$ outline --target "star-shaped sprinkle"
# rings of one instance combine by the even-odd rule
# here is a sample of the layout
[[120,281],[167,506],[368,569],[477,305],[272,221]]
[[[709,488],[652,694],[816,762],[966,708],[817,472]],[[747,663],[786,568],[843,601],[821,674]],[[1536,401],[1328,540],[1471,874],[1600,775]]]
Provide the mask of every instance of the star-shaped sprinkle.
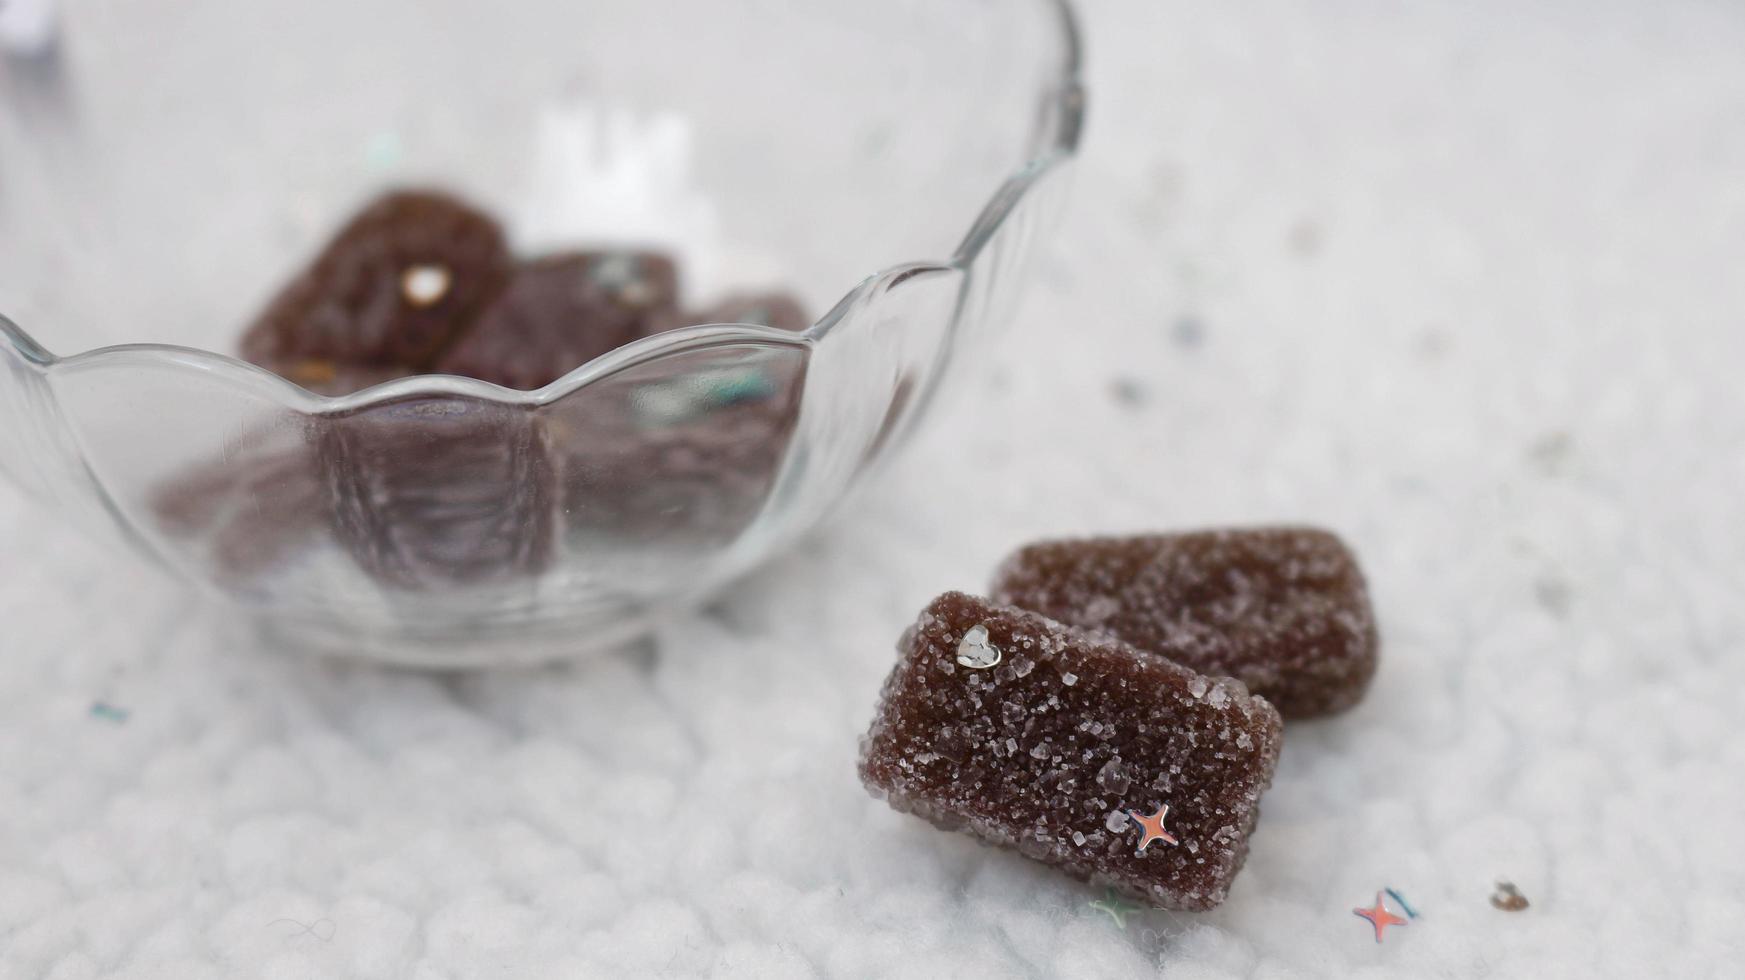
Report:
[[1138,852],[1143,853],[1151,842],[1160,841],[1172,845],[1178,844],[1178,840],[1163,827],[1163,821],[1169,810],[1168,804],[1163,804],[1154,815],[1146,816],[1135,810],[1128,810],[1129,817],[1142,828],[1144,835],[1138,846]]
[[1105,889],[1105,899],[1091,902],[1089,907],[1107,913],[1120,929],[1125,930],[1125,919],[1127,915],[1140,910],[1139,906],[1133,905],[1121,899],[1110,889]]
[[1406,919],[1395,915],[1387,910],[1382,892],[1377,892],[1374,908],[1358,908],[1353,910],[1354,914],[1369,920],[1374,929],[1375,939],[1378,944],[1382,942],[1385,928],[1389,925],[1403,925],[1407,923]]

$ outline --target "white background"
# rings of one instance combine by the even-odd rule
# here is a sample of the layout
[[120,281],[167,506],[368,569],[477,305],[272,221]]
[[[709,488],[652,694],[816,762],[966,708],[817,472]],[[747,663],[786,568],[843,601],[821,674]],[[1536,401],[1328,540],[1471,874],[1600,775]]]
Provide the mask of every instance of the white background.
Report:
[[[1195,4],[1087,1],[1092,114],[1072,212],[1041,262],[1023,317],[999,347],[959,364],[955,397],[903,463],[836,523],[716,605],[632,651],[565,668],[446,677],[262,656],[174,591],[0,492],[0,977],[689,976],[804,977],[1605,976],[1725,976],[1745,953],[1745,601],[1745,323],[1745,8],[1723,2]],[[1320,522],[1348,536],[1370,573],[1385,646],[1370,698],[1340,719],[1293,726],[1247,864],[1224,908],[1208,914],[1133,913],[1123,929],[1088,903],[1102,896],[1023,860],[892,813],[859,789],[853,760],[899,630],[936,591],[979,587],[1006,549],[1037,535],[1266,521]],[[1350,910],[1392,885],[1423,915],[1379,945]],[[1486,901],[1497,877],[1515,881],[1533,907],[1505,914]],[[91,715],[96,699],[127,709],[124,722]]]

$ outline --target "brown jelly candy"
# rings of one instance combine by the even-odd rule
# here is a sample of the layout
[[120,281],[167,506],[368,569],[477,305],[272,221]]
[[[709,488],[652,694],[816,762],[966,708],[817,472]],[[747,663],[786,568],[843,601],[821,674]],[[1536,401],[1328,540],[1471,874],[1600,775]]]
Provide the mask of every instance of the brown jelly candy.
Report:
[[1278,711],[1232,679],[1206,677],[1101,634],[1073,629],[1031,612],[960,593],[946,593],[929,605],[899,644],[899,662],[886,682],[870,731],[863,741],[859,772],[867,787],[900,811],[916,814],[946,829],[961,830],[1166,909],[1203,910],[1220,905],[1245,858],[1261,795],[1270,783],[1282,741]]
[[350,394],[381,383],[409,376],[410,372],[404,368],[346,364],[320,359],[307,359],[281,364],[276,370],[281,376],[317,394],[339,396]]
[[1027,546],[1005,560],[992,588],[994,598],[1076,626],[1101,630],[1202,673],[1235,677],[1290,718],[1307,718],[1345,710],[1361,699],[1377,665],[1377,631],[1364,579],[1353,555],[1336,536],[1318,529],[1281,527],[1047,542]]
[[241,348],[244,358],[282,374],[320,364],[390,366],[422,371],[462,332],[508,278],[511,261],[501,229],[490,216],[448,195],[425,191],[399,191],[378,198],[350,220],[324,248],[310,266],[281,290],[243,337]]
[[358,564],[382,583],[410,591],[493,582],[540,572],[550,559],[555,521],[554,476],[540,420],[523,408],[470,398],[428,396],[398,400],[319,420],[315,439],[317,468],[325,487],[333,530]]
[[583,411],[553,423],[569,453],[564,470],[564,510],[572,527],[596,533],[650,535],[693,543],[730,539],[750,523],[765,504],[798,422],[805,367],[803,360],[781,354],[753,357],[731,355],[713,364],[706,352],[667,358],[634,368],[599,385]]
[[173,537],[198,541],[219,568],[243,584],[274,571],[318,539],[327,514],[312,458],[305,445],[294,448],[225,458],[187,469],[159,488],[152,498],[152,511],[161,530]]
[[719,323],[732,324],[752,324],[799,332],[811,326],[811,318],[797,300],[787,294],[777,293],[747,293],[732,296],[700,310],[676,311],[653,320],[651,333],[687,326]]
[[591,359],[645,335],[652,320],[669,314],[679,296],[678,270],[670,258],[655,253],[624,251],[559,254],[519,266],[503,291],[485,307],[478,320],[431,369],[435,372],[470,377],[525,391],[543,387]]

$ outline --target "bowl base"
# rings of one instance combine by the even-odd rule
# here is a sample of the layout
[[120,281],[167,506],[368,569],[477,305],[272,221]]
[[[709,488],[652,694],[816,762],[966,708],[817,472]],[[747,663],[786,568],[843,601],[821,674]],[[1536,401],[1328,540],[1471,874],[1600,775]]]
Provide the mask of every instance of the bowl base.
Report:
[[257,616],[248,623],[264,647],[286,654],[361,659],[411,668],[465,670],[509,666],[533,666],[599,654],[644,637],[673,610],[666,608],[643,607],[634,609],[616,608],[602,615],[580,617],[560,623],[545,622],[507,626],[501,623],[482,624],[477,630],[447,626],[427,634],[401,627],[389,633],[357,628],[355,624],[335,624]]

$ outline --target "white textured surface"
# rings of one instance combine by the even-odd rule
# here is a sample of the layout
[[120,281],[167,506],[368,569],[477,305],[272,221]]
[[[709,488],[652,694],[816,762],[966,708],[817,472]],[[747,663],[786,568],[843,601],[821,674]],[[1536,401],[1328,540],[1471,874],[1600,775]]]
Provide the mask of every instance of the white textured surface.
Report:
[[[884,486],[791,557],[639,650],[567,668],[446,678],[264,657],[198,615],[175,593],[0,494],[0,977],[688,976],[791,977],[1477,976],[1724,976],[1745,952],[1745,728],[1745,519],[1745,405],[1737,376],[1745,361],[1745,8],[1721,3],[1215,5],[1108,1],[1088,5],[1094,111],[1074,212],[1006,346],[960,368],[962,396]],[[936,591],[979,586],[1008,546],[1034,535],[1285,519],[1324,522],[1352,540],[1371,578],[1386,646],[1372,696],[1349,716],[1293,728],[1245,870],[1224,909],[1204,915],[1137,914],[1119,931],[1085,890],[1043,869],[887,811],[856,785],[852,761],[898,631]],[[1377,946],[1350,909],[1393,885],[1424,915]],[[1493,878],[1511,878],[1534,904],[1513,915],[1487,905]],[[124,723],[89,715],[95,698],[129,709]]]

